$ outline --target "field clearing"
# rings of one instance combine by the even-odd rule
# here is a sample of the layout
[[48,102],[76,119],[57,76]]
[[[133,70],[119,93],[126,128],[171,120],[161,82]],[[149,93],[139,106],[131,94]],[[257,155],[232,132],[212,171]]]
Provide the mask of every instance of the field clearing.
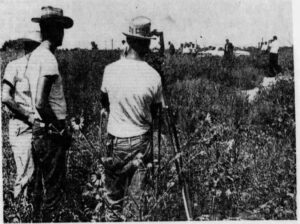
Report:
[[[184,173],[188,180],[193,207],[194,220],[224,220],[263,219],[279,220],[283,219],[296,220],[296,163],[294,83],[292,79],[279,81],[270,89],[262,88],[258,86],[268,74],[268,57],[253,49],[250,56],[242,56],[235,58],[232,68],[227,66],[221,58],[215,56],[198,58],[188,55],[167,56],[161,69],[166,87],[165,93],[176,115],[177,125],[184,162]],[[119,51],[77,50],[57,50],[57,56],[61,73],[63,77],[69,115],[68,119],[84,117],[84,126],[82,132],[74,132],[72,145],[68,153],[67,191],[65,209],[57,216],[57,221],[74,222],[103,221],[103,204],[101,196],[101,187],[94,178],[99,178],[99,157],[105,153],[105,126],[100,124],[100,89],[104,67],[119,58]],[[162,158],[161,165],[164,169],[151,176],[145,195],[146,212],[142,220],[161,221],[186,220],[176,173],[172,162],[173,156],[171,152],[167,136],[167,130],[163,130]],[[15,166],[8,138],[8,113],[2,105],[3,170],[4,216],[6,223],[15,217],[17,206],[12,201],[12,194]],[[293,65],[293,48],[282,48],[279,53],[279,63],[282,67],[284,75],[294,76]],[[249,89],[259,87],[259,95],[253,102],[249,103],[247,99],[236,92]],[[18,56],[14,54],[1,52],[1,78],[7,62]],[[21,209],[19,215],[23,222],[31,222],[31,209]],[[156,63],[158,59],[153,56],[148,59],[149,63],[158,68]],[[100,127],[102,131],[102,137],[98,135]],[[160,180],[156,187],[156,179]],[[154,150],[157,154],[157,144]]]

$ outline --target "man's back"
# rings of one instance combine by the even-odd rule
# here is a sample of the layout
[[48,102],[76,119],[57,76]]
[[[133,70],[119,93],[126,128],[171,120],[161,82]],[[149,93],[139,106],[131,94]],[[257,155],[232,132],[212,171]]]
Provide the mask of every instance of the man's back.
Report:
[[277,54],[279,49],[279,44],[277,40],[274,40],[270,45],[270,53],[272,53]]
[[140,61],[129,59],[124,59],[108,65],[105,69],[101,90],[108,94],[110,106],[110,112],[108,124],[108,132],[113,135],[119,137],[130,137],[140,135],[146,133],[150,128],[152,119],[151,112],[151,105],[156,102],[160,102],[162,95],[161,79],[158,73],[144,61]]
[[[53,111],[57,117],[57,119],[65,119],[66,115],[66,103],[62,85],[62,79],[58,69],[58,64],[56,59],[54,55],[50,52],[51,51],[42,45],[32,52],[28,65],[28,68],[26,74],[28,78],[30,83],[30,87],[32,98],[32,102],[34,109],[35,107],[35,102],[37,89],[38,79],[43,76],[55,76],[55,80],[52,86],[49,97],[49,103]],[[35,108],[36,113],[35,112],[35,117],[41,119]]]

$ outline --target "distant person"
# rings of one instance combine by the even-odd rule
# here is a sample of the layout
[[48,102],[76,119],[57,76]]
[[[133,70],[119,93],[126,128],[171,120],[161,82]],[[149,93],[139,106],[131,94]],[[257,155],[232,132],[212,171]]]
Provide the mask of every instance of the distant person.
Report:
[[29,80],[34,113],[33,136],[34,163],[36,168],[35,175],[35,183],[33,207],[34,219],[35,222],[51,222],[56,220],[59,216],[59,212],[64,208],[62,203],[65,192],[66,164],[66,153],[69,147],[70,139],[67,133],[66,125],[67,107],[63,87],[63,81],[59,71],[57,59],[55,57],[55,49],[63,44],[64,30],[72,27],[74,23],[72,19],[63,15],[63,10],[59,8],[55,8],[50,6],[41,7],[41,16],[36,18],[32,18],[32,22],[39,23],[42,39],[42,43],[32,53],[28,63],[28,68],[26,74]]
[[230,39],[226,39],[226,43],[224,47],[224,57],[227,59],[231,59],[233,56],[233,51],[234,49],[233,44],[228,40]]
[[181,42],[180,47],[178,50],[178,53],[183,54],[184,44],[182,43]]
[[169,42],[169,52],[171,56],[175,54],[175,48],[173,44],[173,42],[172,44],[169,40],[168,44]]
[[2,102],[11,110],[11,117],[9,121],[9,139],[13,153],[16,166],[16,178],[14,184],[14,199],[18,198],[27,200],[27,196],[32,192],[27,192],[28,186],[33,179],[34,167],[32,152],[32,146],[31,142],[32,138],[32,127],[34,120],[34,113],[31,98],[28,78],[25,75],[29,59],[33,50],[39,45],[41,40],[39,32],[35,31],[33,32],[29,32],[25,37],[20,39],[22,41],[24,46],[25,56],[11,62],[6,67],[3,79],[2,98]]
[[267,42],[263,42],[261,48],[262,53],[263,52],[267,52],[268,48],[268,43]]
[[190,51],[191,49],[191,54],[194,55],[196,55],[196,49],[197,51],[195,44],[193,43],[192,42],[191,47]]
[[183,54],[190,54],[190,50],[189,45],[188,43],[185,43],[183,50]]
[[122,40],[121,51],[121,58],[125,58],[127,55],[129,47],[126,41],[124,40]]
[[274,77],[282,71],[281,68],[278,63],[278,56],[279,44],[277,38],[277,36],[273,36],[273,38],[270,42],[269,47],[270,48],[269,52],[269,68],[270,76],[273,77]]

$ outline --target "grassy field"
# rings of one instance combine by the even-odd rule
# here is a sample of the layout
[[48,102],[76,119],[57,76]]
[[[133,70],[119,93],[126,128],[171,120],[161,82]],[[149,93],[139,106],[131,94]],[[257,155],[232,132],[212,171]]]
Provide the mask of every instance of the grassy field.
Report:
[[[268,57],[253,49],[250,56],[237,57],[230,68],[220,57],[211,57],[199,58],[191,56],[176,55],[172,57],[167,56],[161,69],[164,75],[165,93],[175,113],[184,163],[184,173],[188,180],[193,208],[194,220],[262,219],[278,220],[283,219],[296,219],[296,159],[294,83],[293,79],[279,81],[271,89],[265,89],[258,86],[264,77],[268,75]],[[99,158],[105,151],[105,127],[99,123],[100,101],[100,89],[104,67],[119,58],[117,51],[79,50],[59,50],[57,54],[60,70],[63,77],[69,115],[68,119],[84,117],[84,125],[82,131],[73,132],[73,142],[68,153],[67,191],[65,208],[57,218],[57,221],[73,222],[103,221],[103,212],[101,174],[99,167]],[[150,177],[148,188],[145,192],[145,203],[146,211],[142,220],[158,221],[185,220],[183,205],[174,166],[167,133],[163,127],[162,157],[161,166],[165,168]],[[22,205],[17,206],[12,200],[10,192],[13,188],[15,166],[9,142],[7,128],[8,114],[2,105],[3,169],[4,214],[5,221],[12,221],[18,209],[18,216],[23,222],[31,220],[31,209]],[[279,61],[285,76],[293,76],[293,48],[282,48],[279,54]],[[259,87],[259,97],[250,103],[245,97],[237,93],[241,90],[249,89]],[[1,72],[9,60],[18,57],[11,53],[1,52],[2,63]],[[150,56],[149,63],[157,68],[156,58]],[[101,127],[102,133],[101,139],[98,133]],[[155,142],[155,151],[157,154],[157,146]],[[130,210],[126,215],[130,216]]]

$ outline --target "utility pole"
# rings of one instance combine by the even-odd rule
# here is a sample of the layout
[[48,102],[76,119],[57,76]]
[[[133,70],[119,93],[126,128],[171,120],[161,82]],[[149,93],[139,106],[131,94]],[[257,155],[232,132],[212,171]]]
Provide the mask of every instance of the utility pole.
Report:
[[111,45],[112,51],[114,49],[113,46],[113,39],[111,39]]
[[105,51],[107,49],[106,40],[105,41]]

